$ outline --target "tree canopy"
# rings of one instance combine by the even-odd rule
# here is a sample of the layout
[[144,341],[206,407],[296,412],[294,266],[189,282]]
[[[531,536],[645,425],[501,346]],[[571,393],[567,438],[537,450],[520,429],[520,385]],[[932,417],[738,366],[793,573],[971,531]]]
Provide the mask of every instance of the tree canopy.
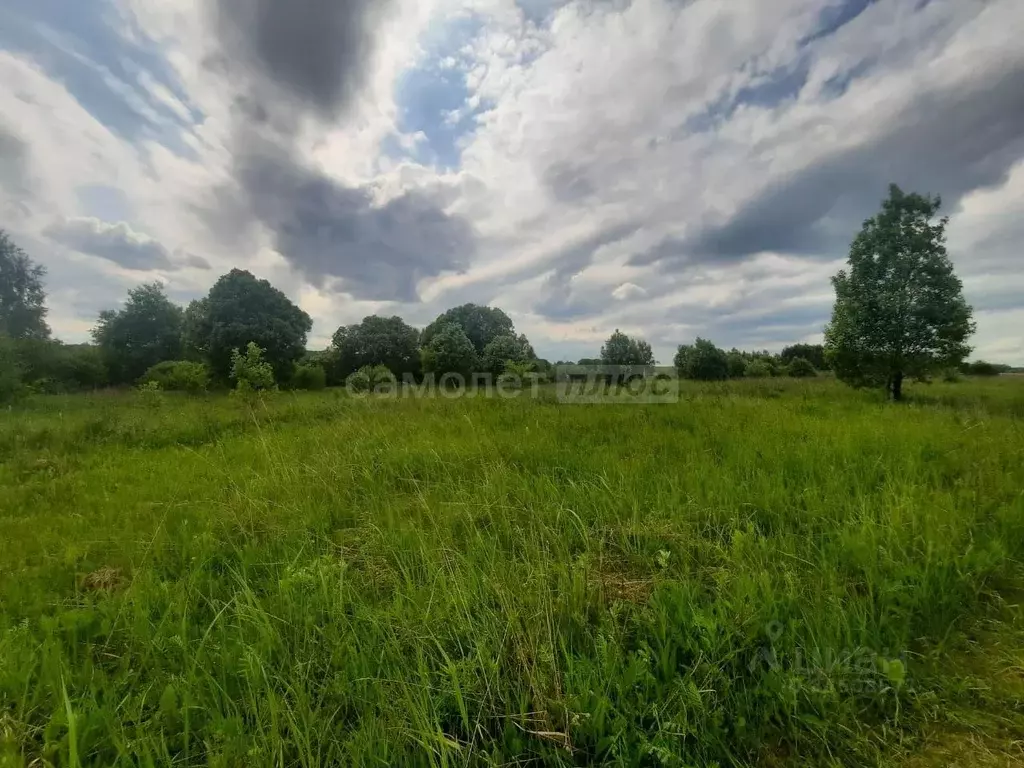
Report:
[[189,344],[196,350],[204,351],[214,374],[221,380],[228,380],[232,369],[232,353],[236,350],[245,350],[252,341],[263,350],[264,359],[271,365],[279,382],[288,380],[295,362],[305,354],[306,336],[313,326],[310,316],[289,300],[285,294],[265,280],[257,278],[247,271],[234,269],[216,282],[205,299],[189,307]]
[[333,381],[343,381],[352,373],[366,366],[384,365],[400,380],[404,374],[418,375],[420,371],[420,332],[398,317],[367,316],[358,324],[343,326],[334,333],[329,354],[329,363]]
[[515,335],[514,326],[510,317],[501,309],[469,303],[447,310],[424,329],[421,338],[421,345],[425,348],[429,346],[433,338],[446,326],[450,324],[458,325],[469,339],[478,355],[482,355],[486,346],[498,336]]
[[533,348],[524,335],[508,334],[497,336],[485,346],[481,359],[481,365],[485,371],[495,376],[499,376],[505,372],[508,363],[519,364],[528,363],[536,358]]
[[429,343],[424,346],[422,352],[422,363],[424,371],[440,377],[446,374],[457,374],[467,379],[478,368],[478,357],[471,341],[461,326],[455,323],[450,323],[441,327],[432,337]]
[[152,366],[160,362],[180,358],[181,347],[182,310],[168,299],[161,284],[155,282],[141,285],[128,291],[128,298],[121,310],[106,310],[100,313],[97,326],[92,331],[93,338],[103,353],[112,383],[134,383]]
[[974,330],[971,309],[963,297],[961,282],[956,276],[945,246],[946,218],[934,221],[941,204],[940,198],[905,193],[893,184],[879,214],[867,220],[851,245],[847,269],[839,272],[833,279],[836,297],[832,318],[825,332],[826,359],[838,378],[854,386],[885,386],[895,400],[901,399],[904,376],[923,377],[938,370],[956,368],[971,351],[967,341]]
[[710,341],[698,337],[693,345],[682,345],[678,348],[674,361],[677,371],[681,377],[699,380],[712,381],[723,380],[729,378],[730,368],[728,355]]
[[616,329],[602,347],[600,354],[600,363],[607,365],[630,366],[649,366],[655,363],[653,352],[650,344],[640,338],[632,338]]
[[49,337],[50,330],[45,321],[47,310],[45,306],[45,293],[42,282],[45,275],[45,269],[31,260],[25,252],[14,243],[4,231],[0,229],[0,334],[15,339],[44,339]]

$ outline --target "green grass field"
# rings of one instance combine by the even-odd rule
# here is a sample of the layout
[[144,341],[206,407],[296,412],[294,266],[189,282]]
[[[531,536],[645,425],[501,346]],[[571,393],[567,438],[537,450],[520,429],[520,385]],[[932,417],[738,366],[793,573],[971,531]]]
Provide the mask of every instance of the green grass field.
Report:
[[539,399],[351,398],[342,392],[274,395],[253,406],[226,394],[193,399],[148,393],[38,398],[0,413],[0,765],[623,765],[1024,765],[1024,377],[991,380],[912,386],[902,406],[824,379],[686,385],[679,404],[567,405],[545,391]]

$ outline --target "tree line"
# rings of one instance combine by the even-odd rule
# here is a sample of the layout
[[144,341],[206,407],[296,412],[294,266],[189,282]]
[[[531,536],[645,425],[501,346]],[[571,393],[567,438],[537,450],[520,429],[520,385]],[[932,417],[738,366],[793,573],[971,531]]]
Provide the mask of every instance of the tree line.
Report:
[[[219,278],[205,297],[182,307],[171,301],[160,283],[147,283],[130,290],[122,307],[101,312],[92,333],[93,344],[63,344],[52,339],[46,321],[44,272],[0,229],[0,398],[22,391],[53,392],[139,384],[168,389],[203,390],[210,386],[290,387],[312,389],[354,381],[367,386],[384,377],[421,379],[426,374],[470,377],[475,374],[551,377],[555,366],[537,356],[526,335],[517,332],[510,317],[500,308],[467,304],[447,310],[421,331],[397,317],[368,316],[359,323],[338,327],[327,350],[311,353],[305,348],[312,318],[269,282],[237,268]],[[780,352],[724,350],[704,338],[679,346],[672,363],[680,376],[705,381],[787,375],[803,378],[827,370],[853,386],[882,386],[895,399],[901,399],[903,380],[954,371],[980,375],[998,374],[1007,368],[984,362],[965,363],[975,323],[945,248],[946,218],[936,220],[940,198],[905,193],[893,184],[879,214],[867,220],[852,243],[847,268],[832,278],[837,300],[822,344],[793,344]],[[602,346],[599,357],[577,360],[576,365],[654,366],[652,345],[616,330]]]

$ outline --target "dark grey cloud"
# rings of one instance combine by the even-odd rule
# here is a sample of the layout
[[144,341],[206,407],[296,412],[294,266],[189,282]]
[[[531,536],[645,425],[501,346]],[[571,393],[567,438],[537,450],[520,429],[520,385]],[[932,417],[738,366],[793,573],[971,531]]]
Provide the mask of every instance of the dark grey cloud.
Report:
[[[232,72],[240,65],[253,69],[248,73],[258,81],[272,82],[283,92],[322,117],[330,117],[340,113],[363,84],[373,50],[373,24],[390,0],[215,0],[216,27],[224,48],[225,64]],[[261,98],[256,109],[269,109],[267,101]]]
[[409,191],[378,206],[369,190],[347,186],[300,163],[283,150],[265,147],[263,151],[239,158],[236,173],[246,213],[253,216],[273,234],[275,247],[297,271],[320,286],[326,277],[342,278],[345,290],[367,299],[417,301],[416,284],[420,279],[466,267],[475,249],[474,231],[463,219],[445,213],[433,197],[422,191]]
[[941,195],[948,213],[964,195],[973,190],[1002,183],[1015,161],[1024,155],[1024,65],[1017,61],[999,74],[969,90],[944,90],[919,94],[899,115],[879,115],[884,134],[849,151],[833,155],[775,183],[725,222],[703,227],[681,240],[667,241],[652,252],[636,257],[639,262],[661,261],[673,265],[742,258],[764,250],[833,257],[845,250],[863,219],[875,212],[891,181],[907,189]]
[[54,222],[43,231],[44,236],[73,250],[107,260],[126,268],[137,270],[170,269],[174,268],[169,252],[160,242],[134,231],[124,222],[112,224],[90,217],[73,217]]
[[375,47],[374,29],[391,0],[216,0],[216,27],[224,50],[220,64],[228,74],[243,71],[233,149],[233,189],[218,191],[214,228],[246,229],[256,221],[271,233],[275,247],[296,271],[318,286],[329,285],[329,278],[341,278],[344,290],[365,299],[417,301],[416,284],[421,279],[466,266],[475,249],[474,229],[462,219],[445,213],[444,194],[412,190],[379,205],[370,189],[348,186],[307,164],[294,147],[294,130],[301,113],[338,124],[366,82]]

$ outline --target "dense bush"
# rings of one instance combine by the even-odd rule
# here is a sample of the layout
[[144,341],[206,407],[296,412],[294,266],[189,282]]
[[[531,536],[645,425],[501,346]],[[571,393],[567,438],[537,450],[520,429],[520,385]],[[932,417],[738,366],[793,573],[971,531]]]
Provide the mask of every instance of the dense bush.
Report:
[[236,383],[236,389],[243,392],[272,390],[275,386],[274,371],[270,363],[265,360],[263,349],[254,342],[248,342],[244,355],[239,349],[232,350],[230,376]]
[[141,383],[155,382],[162,391],[181,391],[193,393],[203,392],[208,388],[210,380],[209,370],[205,364],[196,362],[184,361],[166,361],[157,364],[148,369],[141,379]]
[[26,338],[11,341],[12,346],[21,370],[21,377],[28,390],[38,393],[49,394],[72,392],[98,388],[107,385],[107,372],[102,353],[95,345],[68,345],[49,339]]
[[965,363],[961,368],[962,372],[967,375],[980,376],[997,376],[1006,371],[1008,367],[984,361],[973,361],[975,362]]
[[805,358],[800,357],[796,357],[787,365],[787,372],[790,377],[799,378],[813,377],[818,374],[812,363]]
[[747,359],[745,355],[737,350],[733,349],[727,355],[727,368],[729,378],[741,378],[746,375]]
[[346,386],[350,391],[358,393],[365,393],[378,390],[385,387],[393,387],[397,381],[395,376],[384,364],[375,366],[365,366],[350,375],[346,381]]
[[0,404],[7,403],[18,397],[23,392],[22,368],[16,351],[15,342],[6,336],[0,335]]
[[683,345],[679,347],[674,362],[680,377],[698,380],[713,381],[728,379],[729,373],[729,365],[726,353],[711,342],[698,337],[693,345]]
[[327,377],[325,369],[321,366],[316,364],[300,364],[296,366],[290,382],[292,388],[299,390],[321,390],[325,388],[327,384]]
[[768,378],[772,376],[772,369],[767,361],[760,359],[756,359],[748,362],[745,367],[744,376],[748,378]]

